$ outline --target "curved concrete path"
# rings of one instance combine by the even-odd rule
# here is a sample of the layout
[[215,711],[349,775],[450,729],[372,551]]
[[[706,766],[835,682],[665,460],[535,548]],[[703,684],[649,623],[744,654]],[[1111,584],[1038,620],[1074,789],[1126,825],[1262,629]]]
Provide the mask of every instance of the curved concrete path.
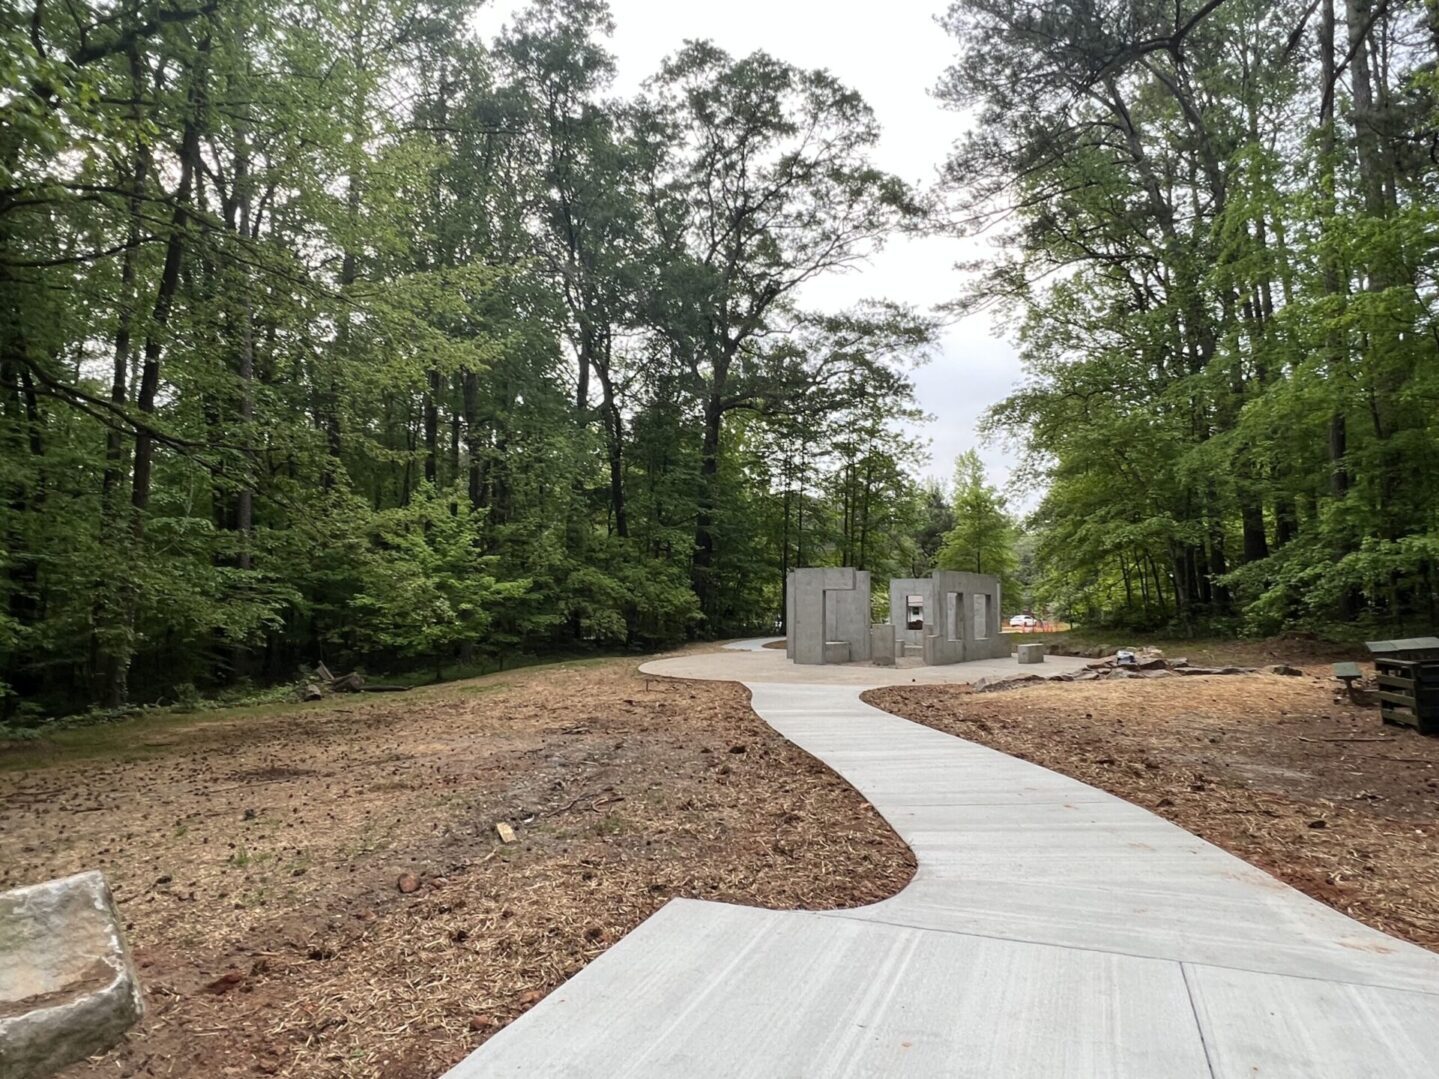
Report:
[[[1361,925],[1143,809],[1067,777],[872,708],[846,676],[865,671],[876,681],[906,681],[918,671],[773,665],[772,650],[676,657],[646,663],[644,673],[744,680],[760,717],[855,784],[914,849],[920,866],[912,883],[892,899],[864,908],[822,912],[773,911],[676,899],[449,1073],[456,1077],[500,1076],[769,1077],[890,1076],[1162,1079],[1213,1076],[1270,1079],[1428,1079],[1439,1074],[1439,956]],[[919,670],[967,682],[1000,662]]]
[[769,644],[785,640],[783,637],[762,637],[758,638],[743,639],[726,642],[722,647],[729,651],[758,651],[765,648]]

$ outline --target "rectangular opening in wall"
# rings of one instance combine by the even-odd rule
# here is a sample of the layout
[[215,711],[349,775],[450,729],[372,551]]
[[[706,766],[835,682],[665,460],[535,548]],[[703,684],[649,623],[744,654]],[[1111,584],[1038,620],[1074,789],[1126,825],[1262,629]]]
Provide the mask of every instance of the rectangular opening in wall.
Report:
[[947,604],[947,636],[949,641],[957,641],[962,640],[962,607],[963,597],[961,593],[951,592],[946,594]]
[[983,640],[988,638],[988,612],[990,597],[985,593],[977,593],[974,598],[974,636],[976,640]]
[[906,605],[905,626],[906,630],[922,630],[924,622],[924,599],[922,595],[907,595]]

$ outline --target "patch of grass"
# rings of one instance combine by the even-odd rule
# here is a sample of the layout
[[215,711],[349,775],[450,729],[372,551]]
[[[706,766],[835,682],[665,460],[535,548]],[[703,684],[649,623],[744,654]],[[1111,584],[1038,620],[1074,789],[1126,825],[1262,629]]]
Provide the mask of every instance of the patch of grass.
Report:
[[600,837],[622,835],[630,830],[630,825],[624,818],[616,814],[609,814],[595,822],[591,829],[593,834]]
[[146,709],[115,719],[78,724],[72,721],[59,721],[36,728],[40,734],[23,742],[0,742],[0,771],[47,767],[79,760],[100,761],[137,761],[163,756],[185,742],[185,732],[197,727],[226,724],[251,719],[316,712],[335,706],[335,700],[321,702],[270,704],[182,713],[161,709]]
[[[91,714],[57,720],[24,729],[21,738],[10,738],[10,728],[0,727],[0,772],[46,768],[77,762],[134,762],[157,758],[206,736],[200,728],[220,728],[264,719],[310,716],[336,709],[352,710],[395,706],[396,694],[341,694],[313,702],[296,702],[293,687],[281,687],[285,697],[225,707],[205,706],[193,711],[178,712],[169,707],[142,708],[123,714]],[[464,680],[425,685],[418,675],[410,693],[476,695],[512,688],[513,681],[490,672]],[[589,656],[539,659],[525,656],[520,663],[507,663],[506,670],[602,666],[633,657]]]
[[377,827],[373,822],[366,823],[358,836],[353,842],[342,847],[341,853],[346,861],[356,861],[380,850],[389,848],[393,843],[398,822],[392,821],[382,828]]
[[506,657],[503,662],[489,658],[465,664],[453,663],[444,665],[442,679],[436,680],[434,668],[387,674],[366,675],[369,680],[378,683],[416,687],[437,686],[477,679],[539,666],[560,668],[604,664],[620,658],[634,658],[629,653],[573,653],[539,655],[525,654]]

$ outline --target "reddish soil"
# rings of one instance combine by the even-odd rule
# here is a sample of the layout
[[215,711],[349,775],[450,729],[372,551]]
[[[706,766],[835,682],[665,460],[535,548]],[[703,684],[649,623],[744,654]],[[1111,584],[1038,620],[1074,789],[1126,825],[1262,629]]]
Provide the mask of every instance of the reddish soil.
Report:
[[[0,888],[98,866],[112,884],[144,982],[150,1014],[116,1051],[66,1071],[72,1077],[273,1075],[431,1077],[452,1065],[675,895],[790,909],[864,904],[894,894],[914,872],[911,853],[848,785],[758,721],[739,685],[645,680],[627,662],[609,661],[536,669],[380,698],[344,698],[315,705],[150,720],[68,734],[53,744],[10,746],[0,752]],[[501,843],[496,823],[512,824],[518,841]]]

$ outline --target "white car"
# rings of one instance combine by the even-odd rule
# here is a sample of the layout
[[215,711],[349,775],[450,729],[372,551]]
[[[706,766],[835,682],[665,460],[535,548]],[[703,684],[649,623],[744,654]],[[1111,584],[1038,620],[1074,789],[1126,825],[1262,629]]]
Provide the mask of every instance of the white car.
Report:
[[1030,614],[1017,614],[1011,618],[1009,623],[1012,628],[1033,628],[1039,626],[1039,620],[1034,616]]

